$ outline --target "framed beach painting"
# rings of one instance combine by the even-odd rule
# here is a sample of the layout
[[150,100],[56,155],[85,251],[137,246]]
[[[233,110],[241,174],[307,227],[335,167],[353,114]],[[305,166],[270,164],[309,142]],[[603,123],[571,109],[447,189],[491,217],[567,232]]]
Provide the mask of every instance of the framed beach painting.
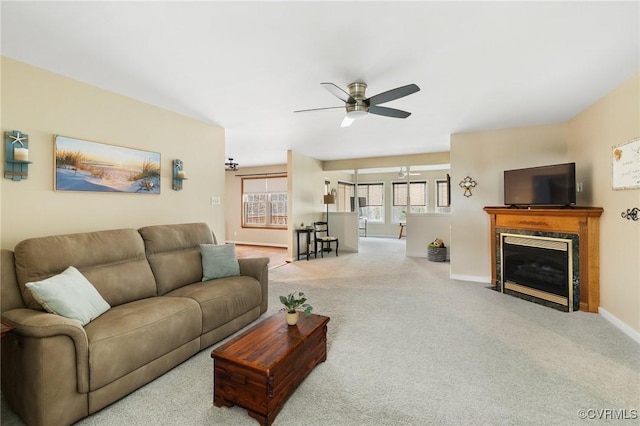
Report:
[[160,153],[146,151],[67,137],[55,134],[55,144],[54,151],[55,159],[54,190],[59,191],[69,191],[156,194],[160,194],[160,166],[161,162]]

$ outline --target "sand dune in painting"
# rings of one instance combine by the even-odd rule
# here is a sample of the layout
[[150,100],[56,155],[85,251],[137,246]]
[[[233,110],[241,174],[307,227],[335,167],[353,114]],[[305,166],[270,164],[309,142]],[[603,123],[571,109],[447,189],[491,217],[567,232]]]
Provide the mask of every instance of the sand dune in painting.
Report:
[[56,168],[56,190],[83,191],[118,192],[131,192],[158,193],[160,192],[159,178],[147,178],[130,181],[128,173],[125,177],[122,173],[115,173],[106,178],[104,177],[100,178],[94,177],[91,173],[84,170],[61,168]]

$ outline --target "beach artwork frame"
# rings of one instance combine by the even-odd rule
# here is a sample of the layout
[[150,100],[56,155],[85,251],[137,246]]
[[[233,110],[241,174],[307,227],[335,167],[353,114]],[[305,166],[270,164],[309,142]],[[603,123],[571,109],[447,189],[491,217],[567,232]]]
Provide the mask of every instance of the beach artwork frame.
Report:
[[154,194],[160,194],[161,186],[161,157],[160,153],[95,142],[58,135],[54,135],[54,191],[61,191]]

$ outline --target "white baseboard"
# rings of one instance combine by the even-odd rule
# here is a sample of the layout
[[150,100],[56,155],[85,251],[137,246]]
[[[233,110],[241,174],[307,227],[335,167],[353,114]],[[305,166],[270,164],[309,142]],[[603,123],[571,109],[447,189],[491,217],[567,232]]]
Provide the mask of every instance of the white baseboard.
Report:
[[630,337],[631,339],[640,344],[640,333],[616,317],[606,310],[599,306],[598,313],[604,318],[611,323],[617,328]]
[[491,277],[473,276],[468,275],[450,274],[450,279],[465,281],[477,282],[490,284],[491,282]]

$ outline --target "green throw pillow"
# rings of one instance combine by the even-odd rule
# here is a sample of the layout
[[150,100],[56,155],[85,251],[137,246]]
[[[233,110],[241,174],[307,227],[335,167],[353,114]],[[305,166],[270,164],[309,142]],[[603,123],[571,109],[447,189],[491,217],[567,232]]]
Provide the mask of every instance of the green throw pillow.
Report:
[[71,266],[61,273],[44,280],[35,282],[29,282],[25,284],[37,302],[41,304],[46,311],[68,318],[80,321],[83,326],[110,309],[110,305],[106,302],[91,283],[75,267]]
[[200,244],[203,269],[203,276],[202,281],[212,280],[213,279],[232,276],[239,276],[240,272],[234,244],[225,244],[221,245],[209,244]]

